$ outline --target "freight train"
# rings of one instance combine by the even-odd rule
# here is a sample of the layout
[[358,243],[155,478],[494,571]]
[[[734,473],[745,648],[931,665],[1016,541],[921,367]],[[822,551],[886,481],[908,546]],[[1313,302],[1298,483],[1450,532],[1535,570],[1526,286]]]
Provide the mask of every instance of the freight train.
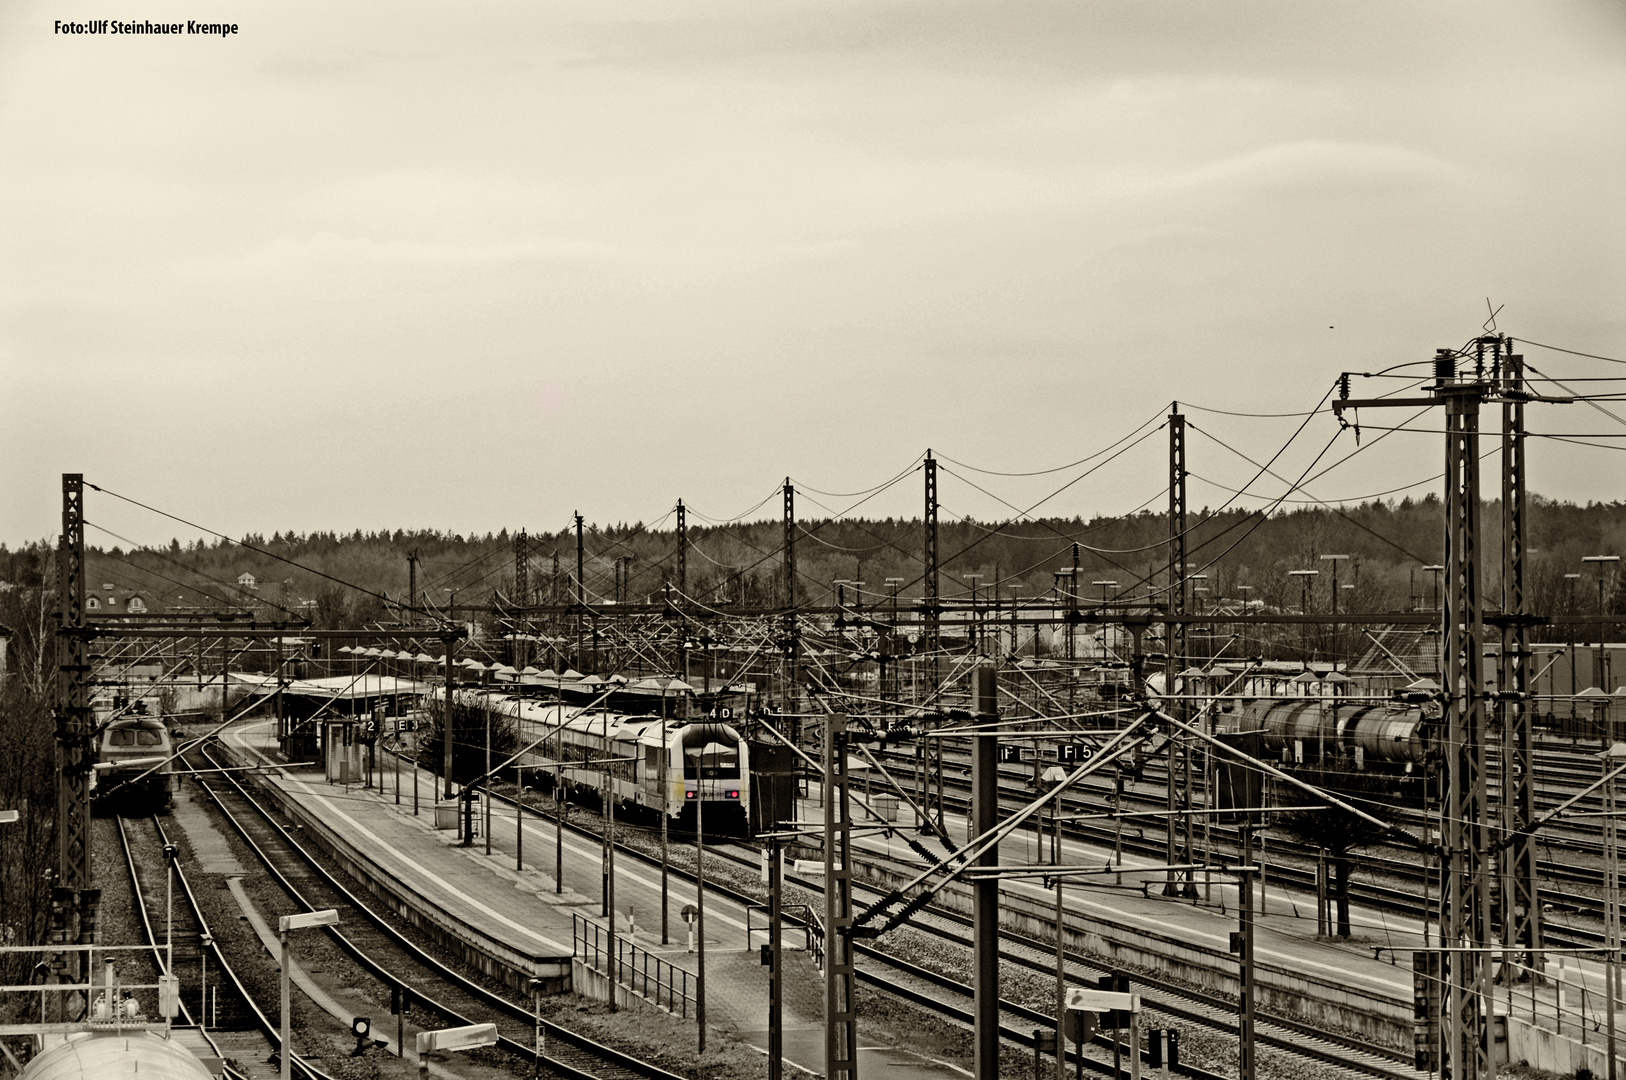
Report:
[[1341,762],[1358,770],[1414,772],[1433,760],[1438,736],[1438,712],[1425,706],[1366,702],[1342,702],[1332,699],[1248,700],[1232,713],[1222,716],[1221,725],[1233,731],[1259,733],[1264,751],[1288,764],[1328,766]]
[[618,807],[641,807],[654,816],[664,811],[671,820],[691,828],[699,811],[706,830],[744,834],[750,817],[751,788],[749,744],[729,724],[585,710],[576,706],[542,703],[521,697],[465,691],[458,694],[459,704],[506,718],[515,730],[521,766],[564,786],[568,793],[589,797],[608,789]]

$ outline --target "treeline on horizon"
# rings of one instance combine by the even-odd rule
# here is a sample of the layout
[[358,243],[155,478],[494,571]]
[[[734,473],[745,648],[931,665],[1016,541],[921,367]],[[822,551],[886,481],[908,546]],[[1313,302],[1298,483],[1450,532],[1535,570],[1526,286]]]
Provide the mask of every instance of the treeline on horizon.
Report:
[[[397,616],[409,597],[408,554],[416,552],[418,608],[439,614],[455,596],[459,609],[516,605],[514,537],[509,531],[472,535],[421,529],[259,535],[155,548],[87,548],[87,587],[93,592],[108,584],[143,596],[150,607],[226,607],[253,600],[324,627],[346,628]],[[1193,606],[1250,599],[1274,608],[1299,608],[1304,588],[1292,570],[1311,570],[1310,610],[1329,610],[1335,553],[1341,610],[1387,611],[1434,604],[1436,575],[1421,568],[1443,562],[1443,505],[1437,494],[1337,508],[1303,507],[1269,515],[1233,509],[1187,513],[1187,572],[1197,576]],[[1127,517],[1049,518],[991,523],[943,517],[938,526],[939,595],[946,599],[1031,599],[1054,594],[1058,571],[1072,569],[1076,542],[1081,596],[1140,596],[1168,585],[1168,515],[1147,510]],[[847,602],[888,603],[895,587],[901,605],[922,595],[924,530],[920,519],[798,519],[795,538],[796,601],[815,605],[834,602],[841,580]],[[1626,503],[1573,504],[1531,495],[1526,532],[1527,586],[1533,611],[1555,615],[1597,610],[1598,576],[1582,557],[1626,552]],[[693,603],[775,606],[785,603],[782,521],[689,527],[684,591]],[[646,603],[679,586],[675,531],[624,523],[583,528],[583,582],[589,602]],[[569,603],[575,594],[576,540],[574,530],[527,535],[530,603]],[[11,550],[0,544],[0,581],[23,587],[54,583],[54,555],[46,541]],[[1485,503],[1479,545],[1486,607],[1499,606],[1502,522],[1499,502]],[[1613,566],[1605,565],[1604,610],[1618,613],[1626,599]],[[244,572],[256,579],[253,591],[238,589]]]

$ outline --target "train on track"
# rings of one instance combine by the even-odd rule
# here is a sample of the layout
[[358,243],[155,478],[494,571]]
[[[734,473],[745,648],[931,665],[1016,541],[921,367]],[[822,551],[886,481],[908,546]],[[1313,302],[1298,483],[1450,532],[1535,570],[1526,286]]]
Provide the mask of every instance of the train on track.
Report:
[[175,749],[170,731],[161,718],[142,715],[126,715],[105,722],[98,737],[95,768],[95,797],[105,808],[135,815],[145,815],[167,810],[176,789]]
[[1345,701],[1335,698],[1245,700],[1218,718],[1217,729],[1256,739],[1254,753],[1315,785],[1339,789],[1353,782],[1351,773],[1367,778],[1360,782],[1370,795],[1381,791],[1395,804],[1421,808],[1438,795],[1440,738],[1438,705],[1375,701]]
[[711,720],[695,721],[588,710],[575,706],[543,703],[521,697],[465,691],[458,695],[459,704],[506,718],[514,728],[522,767],[563,785],[570,794],[590,798],[607,790],[620,808],[640,808],[692,829],[698,815],[707,831],[744,834],[751,816],[751,769],[749,745],[730,724]]
[[212,1069],[178,1041],[152,1030],[116,1031],[76,1031],[60,1041],[49,1044],[27,1063],[18,1075],[18,1080],[97,1080],[101,1078],[139,1075],[152,1080],[219,1080],[218,1067]]

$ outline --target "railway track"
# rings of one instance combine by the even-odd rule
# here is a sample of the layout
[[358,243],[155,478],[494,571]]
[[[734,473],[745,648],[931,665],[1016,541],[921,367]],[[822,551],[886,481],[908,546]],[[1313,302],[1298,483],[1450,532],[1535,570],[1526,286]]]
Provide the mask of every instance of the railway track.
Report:
[[[1601,944],[1604,905],[1601,847],[1580,846],[1583,855],[1595,855],[1595,861],[1538,859],[1538,870],[1547,882],[1562,882],[1572,888],[1543,888],[1543,900],[1553,912],[1581,922],[1556,926],[1552,945],[1584,946]],[[1351,902],[1396,915],[1423,920],[1434,908],[1425,895],[1439,874],[1416,859],[1362,853],[1357,860],[1362,873],[1351,882]],[[1280,836],[1271,836],[1267,883],[1314,894],[1316,849]],[[1064,824],[1063,835],[1075,841],[1156,858],[1166,853],[1162,833],[1130,826],[1117,833],[1109,826],[1075,823]],[[965,812],[970,804],[970,786],[960,776],[959,761],[951,757],[944,763],[944,804],[951,812]],[[1156,811],[1166,808],[1165,793],[1144,782],[1125,785],[1123,808]],[[1001,801],[1015,807],[1034,798],[1023,771],[1006,769],[1001,772]],[[1081,798],[1065,801],[1063,815],[1110,806],[1111,785],[1081,786]],[[1213,857],[1221,860],[1233,858],[1238,840],[1234,829],[1215,824],[1210,831]],[[1206,854],[1200,839],[1193,849],[1194,861],[1202,861]],[[1426,824],[1420,813],[1414,821],[1420,834]]]
[[[198,786],[285,891],[293,904],[306,911],[332,908],[339,912],[340,926],[327,930],[335,946],[377,981],[384,997],[398,986],[411,990],[414,1010],[426,1010],[444,1020],[447,1026],[491,1022],[498,1026],[498,1048],[528,1066],[536,1059],[535,1036],[538,1020],[528,1003],[518,1002],[457,971],[416,945],[402,930],[340,882],[277,819],[275,815],[231,773],[219,773],[220,779],[198,780]],[[567,1080],[679,1080],[677,1075],[543,1019],[544,1050],[540,1060],[551,1075]],[[204,758],[214,766],[220,764],[204,749]]]
[[[1256,1023],[1256,1044],[1313,1064],[1319,1077],[1419,1080],[1425,1075],[1408,1067],[1409,1056],[1356,1038],[1328,1033],[1285,1018],[1261,1017]],[[973,989],[964,983],[908,961],[876,945],[855,942],[859,980],[959,1023],[972,1024]],[[1137,977],[1137,990],[1146,995],[1150,1007],[1169,1017],[1232,1038],[1236,1037],[1235,1001]],[[1006,964],[1055,977],[1055,944],[1008,933],[1002,934],[1001,957]],[[1001,1036],[1025,1046],[1032,1046],[1032,1030],[1052,1028],[1052,1015],[1011,1001],[1001,1001]],[[909,923],[909,928],[962,947],[968,939],[970,920],[929,907]],[[741,872],[756,873],[761,852],[751,848],[708,845],[708,854],[731,861]],[[1064,957],[1068,980],[1089,985],[1106,970],[1071,952]],[[1111,1074],[1111,1039],[1098,1034],[1083,1067],[1093,1072]],[[708,889],[745,906],[760,906],[763,898],[722,885],[708,873]],[[650,866],[659,864],[638,847],[618,841],[618,849]],[[822,882],[787,877],[787,882],[812,893],[822,893]],[[1183,1067],[1178,1074],[1201,1079],[1218,1075],[1196,1067]],[[566,828],[586,838],[601,840],[599,833],[570,822]],[[854,883],[854,894],[880,897],[881,893]],[[668,872],[692,883],[693,876],[674,866]],[[513,800],[500,794],[493,797],[513,808]],[[526,809],[551,824],[555,818]],[[787,916],[787,924],[803,925]]]
[[[268,1063],[280,1041],[280,1029],[267,1010],[250,995],[215,939],[185,873],[172,854],[174,847],[157,817],[148,819],[155,842],[145,842],[121,817],[117,821],[134,900],[159,970],[170,970],[179,977],[181,987],[207,988],[206,978],[212,979],[215,993],[198,998],[196,1011],[187,996],[180,997],[178,1022],[200,1027],[206,1039],[228,1063],[228,1073],[246,1080],[268,1080],[279,1073]],[[292,1070],[306,1080],[334,1080],[330,1075],[296,1055]]]

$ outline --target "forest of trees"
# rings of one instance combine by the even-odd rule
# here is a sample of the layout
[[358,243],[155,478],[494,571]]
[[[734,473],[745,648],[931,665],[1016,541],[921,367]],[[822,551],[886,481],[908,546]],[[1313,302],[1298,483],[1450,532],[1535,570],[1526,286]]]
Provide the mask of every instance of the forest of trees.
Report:
[[[273,612],[328,628],[355,627],[390,616],[409,601],[409,555],[417,553],[417,606],[430,611],[516,602],[514,539],[508,532],[475,536],[427,531],[365,532],[264,535],[137,550],[91,549],[87,554],[87,585],[140,592],[150,608],[226,608],[252,600]],[[1418,500],[1380,501],[1340,509],[1306,508],[1265,516],[1234,510],[1190,513],[1186,538],[1188,573],[1199,575],[1197,605],[1246,599],[1283,609],[1300,606],[1302,580],[1289,571],[1318,570],[1308,598],[1314,612],[1331,606],[1331,553],[1350,556],[1336,565],[1342,610],[1383,611],[1432,604],[1436,580],[1424,567],[1442,561],[1443,513],[1437,495]],[[1007,522],[942,521],[939,526],[940,597],[1035,598],[1051,593],[1078,543],[1079,591],[1091,597],[1110,591],[1130,598],[1168,584],[1167,516],[1144,511],[1131,517]],[[896,589],[903,600],[923,595],[923,531],[920,519],[799,520],[795,540],[796,600],[819,605],[833,601],[838,581],[862,582],[862,600],[873,604]],[[1531,497],[1527,540],[1527,583],[1535,611],[1590,614],[1598,603],[1596,577],[1581,557],[1626,550],[1626,504],[1578,505]],[[696,603],[784,604],[783,526],[777,520],[689,529],[684,591]],[[679,585],[675,534],[624,523],[583,529],[583,587],[591,601],[646,602]],[[528,594],[533,603],[569,602],[575,590],[576,538],[572,532],[529,535]],[[0,581],[22,588],[52,584],[55,563],[45,542],[10,550],[0,545]],[[1500,587],[1500,506],[1492,501],[1484,509],[1483,596],[1495,609]],[[1606,610],[1619,611],[1623,600],[1612,574],[1604,580]],[[15,615],[17,632],[39,635],[39,613]],[[239,589],[238,577],[246,572],[256,580],[254,590]]]

